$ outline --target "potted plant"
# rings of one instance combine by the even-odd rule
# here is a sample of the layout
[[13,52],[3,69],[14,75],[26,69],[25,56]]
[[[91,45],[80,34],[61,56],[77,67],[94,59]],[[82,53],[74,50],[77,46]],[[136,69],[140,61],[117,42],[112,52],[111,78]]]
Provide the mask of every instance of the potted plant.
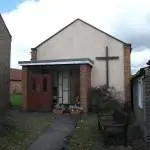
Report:
[[80,114],[82,110],[83,109],[79,106],[76,105],[72,106],[71,110],[71,114]]
[[54,109],[53,112],[57,114],[62,114],[64,110],[64,108],[63,104],[56,104]]

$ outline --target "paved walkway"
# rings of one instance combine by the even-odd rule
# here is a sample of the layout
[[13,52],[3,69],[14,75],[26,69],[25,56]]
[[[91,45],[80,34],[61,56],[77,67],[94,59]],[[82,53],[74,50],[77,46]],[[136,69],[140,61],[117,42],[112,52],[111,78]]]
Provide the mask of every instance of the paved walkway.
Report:
[[63,146],[64,148],[65,146],[66,141],[65,141],[67,137],[71,135],[73,130],[75,126],[75,121],[77,118],[77,116],[67,116],[63,115],[65,116],[60,116],[55,120],[54,121],[50,129],[48,130],[42,135],[32,144],[31,145],[28,150],[63,150]]

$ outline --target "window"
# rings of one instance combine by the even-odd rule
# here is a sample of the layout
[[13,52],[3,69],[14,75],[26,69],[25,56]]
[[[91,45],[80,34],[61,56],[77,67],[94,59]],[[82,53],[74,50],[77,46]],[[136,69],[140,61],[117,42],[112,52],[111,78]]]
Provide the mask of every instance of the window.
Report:
[[45,77],[43,80],[43,91],[46,92],[47,90],[47,79]]
[[139,108],[143,108],[143,81],[144,80],[140,79],[138,81],[138,104]]
[[36,80],[34,79],[32,79],[32,90],[35,91],[36,91]]

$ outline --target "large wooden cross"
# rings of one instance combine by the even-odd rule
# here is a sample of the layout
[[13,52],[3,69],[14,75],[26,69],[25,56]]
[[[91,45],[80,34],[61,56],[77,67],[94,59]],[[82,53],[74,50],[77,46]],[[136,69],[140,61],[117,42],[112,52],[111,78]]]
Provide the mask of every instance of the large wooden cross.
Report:
[[110,60],[114,60],[119,59],[119,56],[109,56],[108,51],[108,47],[107,45],[105,50],[106,52],[106,56],[104,57],[96,57],[96,60],[105,60],[106,62],[106,86],[109,87],[109,62]]

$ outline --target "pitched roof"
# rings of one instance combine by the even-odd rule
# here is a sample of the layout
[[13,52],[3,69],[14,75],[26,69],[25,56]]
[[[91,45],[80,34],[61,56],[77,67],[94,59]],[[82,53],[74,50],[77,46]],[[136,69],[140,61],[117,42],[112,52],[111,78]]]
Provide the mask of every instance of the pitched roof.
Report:
[[132,79],[134,79],[141,76],[145,75],[145,70],[150,69],[150,60],[146,63],[148,66],[141,68],[133,75],[132,74]]
[[15,81],[21,81],[22,79],[22,70],[16,69],[10,69],[10,80]]
[[6,32],[7,32],[11,39],[12,37],[9,31],[3,18],[1,14],[0,15],[0,22],[1,20],[4,25],[4,28]]
[[64,30],[71,25],[77,21],[79,21],[85,24],[98,31],[101,32],[110,37],[126,45],[130,45],[131,47],[131,44],[129,44],[120,40],[117,38],[103,31],[88,23],[80,19],[77,19],[75,20],[63,28],[53,35],[45,40],[34,48],[31,48],[31,50],[35,50],[46,42],[51,39],[58,34]]
[[150,66],[146,66],[146,67],[141,68],[135,73],[137,74],[132,75],[132,80],[136,79],[137,78],[145,75],[145,71],[148,69],[150,69]]

